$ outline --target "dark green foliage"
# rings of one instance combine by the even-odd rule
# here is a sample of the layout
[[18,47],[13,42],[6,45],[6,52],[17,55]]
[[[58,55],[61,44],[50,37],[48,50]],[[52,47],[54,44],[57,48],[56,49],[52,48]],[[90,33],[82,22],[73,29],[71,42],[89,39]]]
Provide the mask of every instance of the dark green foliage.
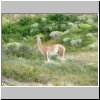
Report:
[[32,24],[33,21],[31,17],[25,16],[26,17],[22,17],[19,21],[18,24],[24,26],[26,26]]
[[[32,46],[33,42],[31,41],[34,41],[32,37],[34,37],[38,35],[39,34],[41,34],[45,37],[41,40],[45,43],[53,40],[54,42],[51,43],[60,43],[64,44],[66,47],[67,48],[71,48],[71,44],[70,43],[71,39],[78,38],[81,38],[83,40],[81,46],[80,44],[79,49],[88,45],[93,42],[95,42],[94,40],[86,36],[87,33],[98,33],[98,16],[96,14],[90,15],[82,14],[84,15],[76,14],[49,14],[43,15],[39,14],[35,17],[30,16],[26,16],[19,18],[19,21],[17,21],[5,23],[2,26],[2,35],[3,43],[6,43],[14,41],[28,43],[30,43]],[[69,32],[54,39],[50,38],[50,33],[54,31],[60,31],[62,35],[63,33],[64,32],[69,31]],[[63,43],[63,39],[66,37],[69,37],[70,39],[70,40],[64,43]],[[97,36],[93,36],[93,38],[97,39]],[[2,17],[5,17],[9,18],[8,17],[3,15]],[[70,49],[68,50],[71,51]],[[75,48],[77,48],[76,46]],[[34,43],[35,45],[35,42]]]
[[[2,32],[4,35],[8,35],[7,36],[3,36],[4,41],[7,42],[8,42],[10,37],[11,38],[13,39],[14,37],[14,40],[18,40],[23,39],[20,37],[26,37],[27,35],[32,36],[36,35],[40,33],[44,34],[48,34],[48,36],[50,32],[53,31],[65,31],[68,27],[68,22],[75,22],[79,19],[77,19],[77,15],[71,15],[55,14],[50,14],[45,17],[39,16],[37,18],[33,18],[30,16],[21,17],[19,20],[19,21],[12,23],[7,23],[2,25]],[[32,27],[30,26],[34,24],[37,23],[39,24],[38,27]],[[44,21],[41,19],[43,18],[47,19]],[[4,18],[4,15],[3,16]]]

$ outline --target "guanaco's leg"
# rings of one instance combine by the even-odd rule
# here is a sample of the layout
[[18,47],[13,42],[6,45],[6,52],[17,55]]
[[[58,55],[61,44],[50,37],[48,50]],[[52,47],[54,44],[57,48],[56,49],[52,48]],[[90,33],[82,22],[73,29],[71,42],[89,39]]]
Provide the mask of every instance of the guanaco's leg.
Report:
[[59,53],[62,58],[64,58],[65,51],[66,50],[62,49],[58,51],[60,52]]
[[48,54],[46,52],[45,57],[46,61],[48,61]]
[[64,57],[65,51],[63,51],[61,55],[64,59]]
[[61,57],[61,62],[65,61],[64,60],[65,50],[65,48],[61,48],[59,51],[59,53]]

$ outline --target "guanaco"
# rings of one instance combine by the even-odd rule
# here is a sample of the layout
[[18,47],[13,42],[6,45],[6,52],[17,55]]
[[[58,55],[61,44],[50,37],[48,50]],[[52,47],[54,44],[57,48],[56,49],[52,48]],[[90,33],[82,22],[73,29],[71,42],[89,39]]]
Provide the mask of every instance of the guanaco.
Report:
[[39,37],[38,35],[36,39],[38,48],[42,55],[45,57],[46,61],[50,60],[49,59],[49,56],[52,56],[58,54],[62,57],[60,58],[64,58],[65,51],[65,47],[64,46],[60,44],[48,45],[44,45],[42,44],[40,36]]

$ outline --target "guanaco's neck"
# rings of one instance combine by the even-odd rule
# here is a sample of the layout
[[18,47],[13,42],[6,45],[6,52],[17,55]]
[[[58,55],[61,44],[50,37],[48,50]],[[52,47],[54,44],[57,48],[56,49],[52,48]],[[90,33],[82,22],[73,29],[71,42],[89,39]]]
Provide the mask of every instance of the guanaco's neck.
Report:
[[39,40],[38,43],[38,49],[41,51],[43,47],[41,40]]

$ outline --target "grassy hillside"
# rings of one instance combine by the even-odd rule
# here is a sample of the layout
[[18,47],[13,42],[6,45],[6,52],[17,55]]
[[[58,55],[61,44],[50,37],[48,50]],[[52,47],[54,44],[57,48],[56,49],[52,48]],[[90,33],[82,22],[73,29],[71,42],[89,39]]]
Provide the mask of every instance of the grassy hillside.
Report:
[[[97,14],[2,14],[2,75],[7,76],[5,77],[10,78],[23,82],[36,82],[36,84],[40,83],[43,85],[56,85],[54,86],[62,85],[66,86],[67,85],[97,85],[98,83],[98,18]],[[64,63],[60,62],[59,57],[60,56],[55,56],[51,58],[52,62],[51,63],[47,63],[44,59],[44,58],[38,50],[37,45],[37,44],[34,38],[40,34],[42,41],[43,44],[51,44],[60,43],[64,45],[66,49],[65,58],[65,59]],[[13,82],[7,83],[11,86]]]

